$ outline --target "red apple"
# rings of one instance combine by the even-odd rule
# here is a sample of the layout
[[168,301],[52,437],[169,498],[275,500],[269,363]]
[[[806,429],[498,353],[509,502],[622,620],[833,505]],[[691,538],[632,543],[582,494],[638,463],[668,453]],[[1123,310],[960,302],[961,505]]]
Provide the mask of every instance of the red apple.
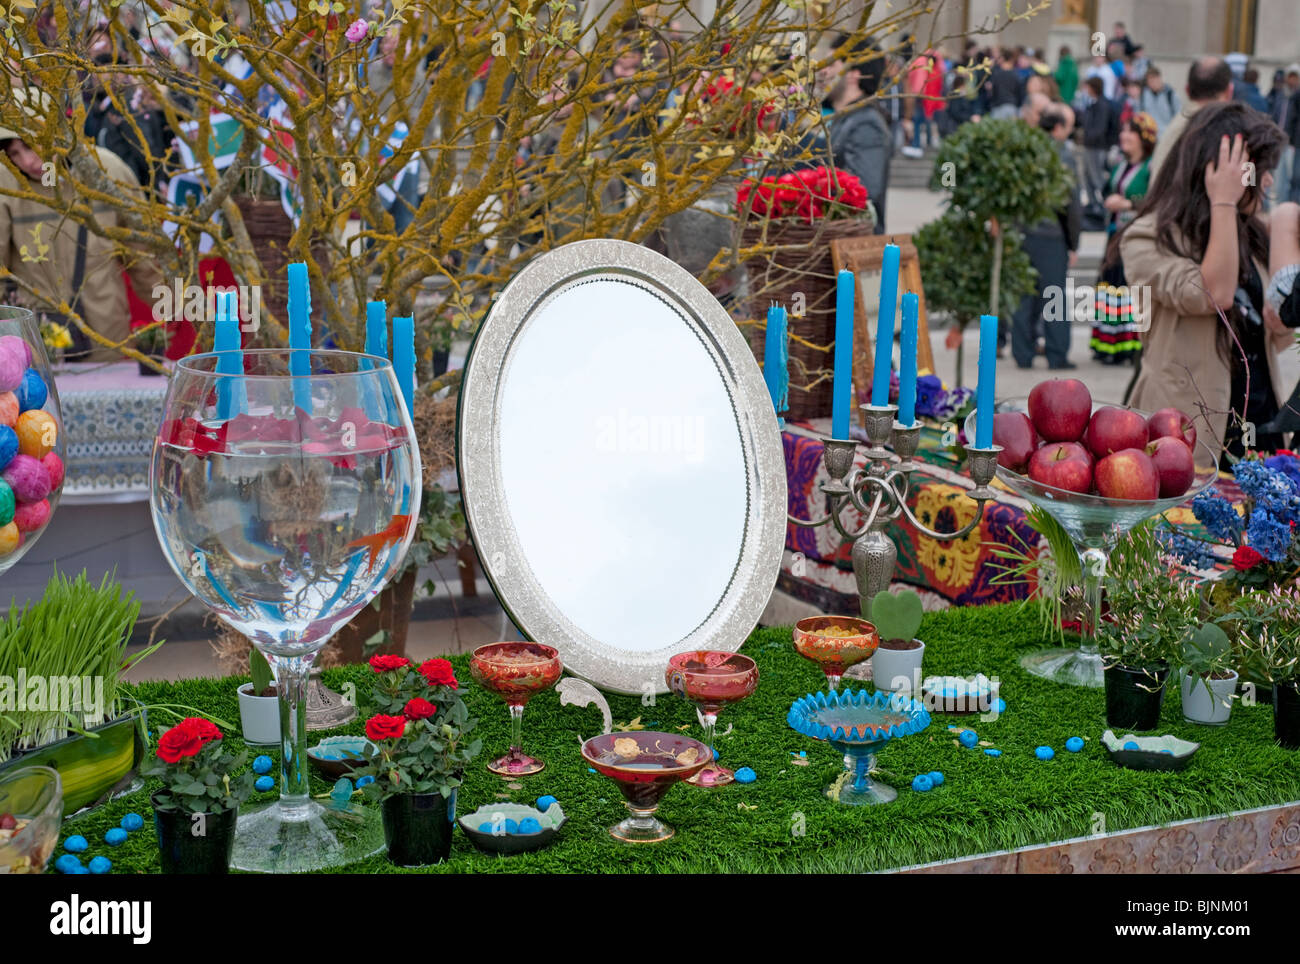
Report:
[[1177,408],[1170,407],[1159,410],[1151,415],[1148,420],[1149,438],[1153,440],[1163,437],[1171,437],[1180,439],[1194,452],[1197,435],[1196,429],[1190,417]]
[[1195,466],[1192,450],[1177,437],[1164,436],[1153,439],[1145,448],[1157,470],[1160,482],[1159,495],[1164,498],[1182,495],[1190,488],[1195,477]]
[[1036,431],[1046,442],[1077,442],[1087,427],[1092,407],[1091,394],[1084,383],[1076,379],[1050,379],[1036,385],[1030,393],[1028,400],[1029,416]]
[[998,454],[998,463],[1022,475],[1029,460],[1039,443],[1038,437],[1028,416],[1020,412],[998,412],[993,415],[993,443],[1002,447],[1003,451]]
[[1127,449],[1143,449],[1148,441],[1148,429],[1146,419],[1135,411],[1106,405],[1095,412],[1087,428],[1088,445],[1093,456],[1099,460],[1114,453]]
[[1079,493],[1087,493],[1091,491],[1093,480],[1093,459],[1083,446],[1077,443],[1047,443],[1036,450],[1028,461],[1028,476],[1039,483]]
[[1096,482],[1099,493],[1107,498],[1141,501],[1155,500],[1160,494],[1160,476],[1154,462],[1144,451],[1134,448],[1127,448],[1109,455],[1099,461],[1096,467]]

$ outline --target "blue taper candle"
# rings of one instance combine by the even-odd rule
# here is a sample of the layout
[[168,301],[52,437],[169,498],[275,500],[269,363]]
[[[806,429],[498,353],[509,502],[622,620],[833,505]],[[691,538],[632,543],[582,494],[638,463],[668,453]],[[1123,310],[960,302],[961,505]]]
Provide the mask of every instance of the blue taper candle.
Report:
[[837,277],[835,331],[833,372],[832,439],[848,439],[852,399],[852,356],[855,302],[855,278],[851,271],[841,270]]
[[[243,373],[243,363],[239,317],[235,293],[218,291],[215,300],[214,335],[214,351],[219,353],[216,362],[216,372],[225,375],[238,375]],[[217,384],[218,414],[219,419],[229,419],[241,409],[236,388],[242,389],[242,381],[222,378]]]
[[779,413],[783,407],[783,345],[786,338],[786,322],[784,310],[773,303],[768,309],[764,349],[764,377],[775,412]]
[[892,366],[893,337],[897,306],[897,294],[900,259],[900,250],[897,245],[887,244],[883,252],[879,310],[876,335],[872,389],[872,406],[888,405]]
[[985,449],[992,446],[996,369],[996,355],[998,332],[998,317],[993,315],[982,315],[980,321],[980,337],[978,375],[976,432],[975,447]]
[[414,317],[394,317],[393,322],[393,367],[409,414],[413,413],[413,407],[415,380]]
[[366,354],[389,358],[387,332],[386,301],[369,301],[367,305],[366,332]]
[[918,368],[918,333],[919,299],[917,294],[908,291],[902,298],[902,325],[900,337],[900,384],[898,421],[905,426],[911,426],[915,421],[916,392]]
[[[288,283],[289,349],[310,349],[312,340],[311,306],[307,267],[305,263],[297,262],[288,265]],[[304,379],[294,379],[295,404],[306,412],[311,413],[310,384]],[[290,354],[290,375],[295,376],[310,375],[310,358],[304,353],[295,351]]]

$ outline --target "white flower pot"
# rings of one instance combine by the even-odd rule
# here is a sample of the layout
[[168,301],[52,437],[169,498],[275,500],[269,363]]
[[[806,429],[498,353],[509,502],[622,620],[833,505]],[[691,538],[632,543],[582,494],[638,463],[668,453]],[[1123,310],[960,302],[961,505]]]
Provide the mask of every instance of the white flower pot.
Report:
[[1181,695],[1184,718],[1189,721],[1209,725],[1223,725],[1228,722],[1232,707],[1232,699],[1238,680],[1238,674],[1234,671],[1229,679],[1203,679],[1184,673],[1181,678]]
[[925,647],[923,642],[915,640],[920,645],[915,648],[907,650],[891,650],[879,646],[871,658],[873,682],[877,690],[900,692],[913,697],[919,697],[921,688],[921,672],[922,660]]
[[246,743],[258,745],[279,745],[280,739],[279,696],[259,697],[252,695],[252,682],[241,685],[237,690],[241,724],[243,736]]

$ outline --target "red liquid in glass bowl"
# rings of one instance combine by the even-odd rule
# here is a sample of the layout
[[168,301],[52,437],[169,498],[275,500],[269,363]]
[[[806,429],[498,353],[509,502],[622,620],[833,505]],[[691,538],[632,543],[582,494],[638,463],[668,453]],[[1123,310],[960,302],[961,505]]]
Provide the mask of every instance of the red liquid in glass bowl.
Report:
[[502,697],[509,704],[523,705],[534,695],[555,685],[562,673],[563,667],[557,649],[533,642],[499,642],[478,647],[474,652],[470,662],[471,675],[480,685]]
[[699,741],[678,734],[645,731],[637,732],[604,734],[590,739],[583,744],[581,751],[589,766],[616,782],[627,801],[635,808],[652,809],[674,784],[692,777],[712,761],[712,751]]
[[722,707],[742,700],[753,694],[758,684],[758,671],[755,662],[748,656],[722,651],[690,651],[671,656],[665,677],[671,691],[695,704],[706,714],[717,714]]

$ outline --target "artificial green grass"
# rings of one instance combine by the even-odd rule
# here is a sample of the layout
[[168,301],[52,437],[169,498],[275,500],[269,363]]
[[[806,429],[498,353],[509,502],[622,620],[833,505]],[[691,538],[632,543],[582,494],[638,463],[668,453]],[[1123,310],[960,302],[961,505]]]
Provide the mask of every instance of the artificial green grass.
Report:
[[[556,795],[569,819],[556,843],[543,851],[503,858],[479,853],[459,830],[448,863],[415,871],[396,869],[381,855],[348,867],[345,872],[845,872],[878,870],[1083,836],[1098,831],[1097,814],[1112,831],[1300,800],[1300,757],[1274,744],[1271,706],[1235,707],[1228,727],[1204,727],[1182,721],[1177,682],[1169,684],[1159,730],[1201,742],[1201,749],[1183,773],[1136,772],[1112,765],[1099,741],[1105,727],[1103,691],[1065,687],[1032,677],[1018,667],[1017,657],[1044,644],[1036,611],[1013,604],[927,613],[920,635],[926,642],[925,674],[985,674],[1000,678],[1008,711],[994,722],[935,714],[929,729],[885,747],[877,761],[900,796],[890,805],[852,808],[828,801],[821,791],[841,771],[841,759],[828,745],[795,734],[784,721],[792,700],[825,686],[819,669],[793,652],[789,628],[758,629],[743,647],[760,665],[761,686],[751,699],[723,711],[718,730],[734,729],[717,742],[722,763],[756,769],[758,782],[708,791],[680,785],[667,793],[659,813],[678,833],[662,845],[617,844],[605,831],[627,813],[614,783],[588,770],[578,751],[579,738],[595,735],[602,724],[597,708],[561,707],[554,691],[531,701],[524,720],[525,749],[547,762],[544,773],[520,779],[524,789],[511,792],[484,764],[506,750],[509,729],[504,705],[471,682],[466,656],[452,659],[472,712],[480,716],[484,750],[460,790],[459,814],[498,800],[531,803],[542,794]],[[116,872],[158,872],[158,862],[148,798],[150,786],[66,824],[64,834],[83,833],[92,844],[89,852],[110,855]],[[238,743],[237,679],[138,684],[134,695],[148,703],[188,704],[234,724],[227,738]],[[646,706],[637,697],[610,697],[616,725],[639,717],[646,728],[673,731],[686,723],[699,736],[693,708],[669,694]],[[146,827],[116,849],[103,845],[103,834],[131,810],[146,817]],[[956,746],[947,725],[969,726],[1004,752],[997,758]],[[325,671],[326,683],[337,690],[352,680],[364,698],[372,671],[360,666]],[[927,794],[909,789],[914,774],[942,770],[946,783]],[[1088,741],[1079,755],[1064,751],[1065,739],[1078,734]],[[1054,746],[1057,757],[1044,763],[1033,756],[1037,745]],[[807,767],[790,762],[800,749],[807,752]],[[327,793],[327,783],[313,777],[313,793]],[[362,733],[361,718],[338,733]]]

